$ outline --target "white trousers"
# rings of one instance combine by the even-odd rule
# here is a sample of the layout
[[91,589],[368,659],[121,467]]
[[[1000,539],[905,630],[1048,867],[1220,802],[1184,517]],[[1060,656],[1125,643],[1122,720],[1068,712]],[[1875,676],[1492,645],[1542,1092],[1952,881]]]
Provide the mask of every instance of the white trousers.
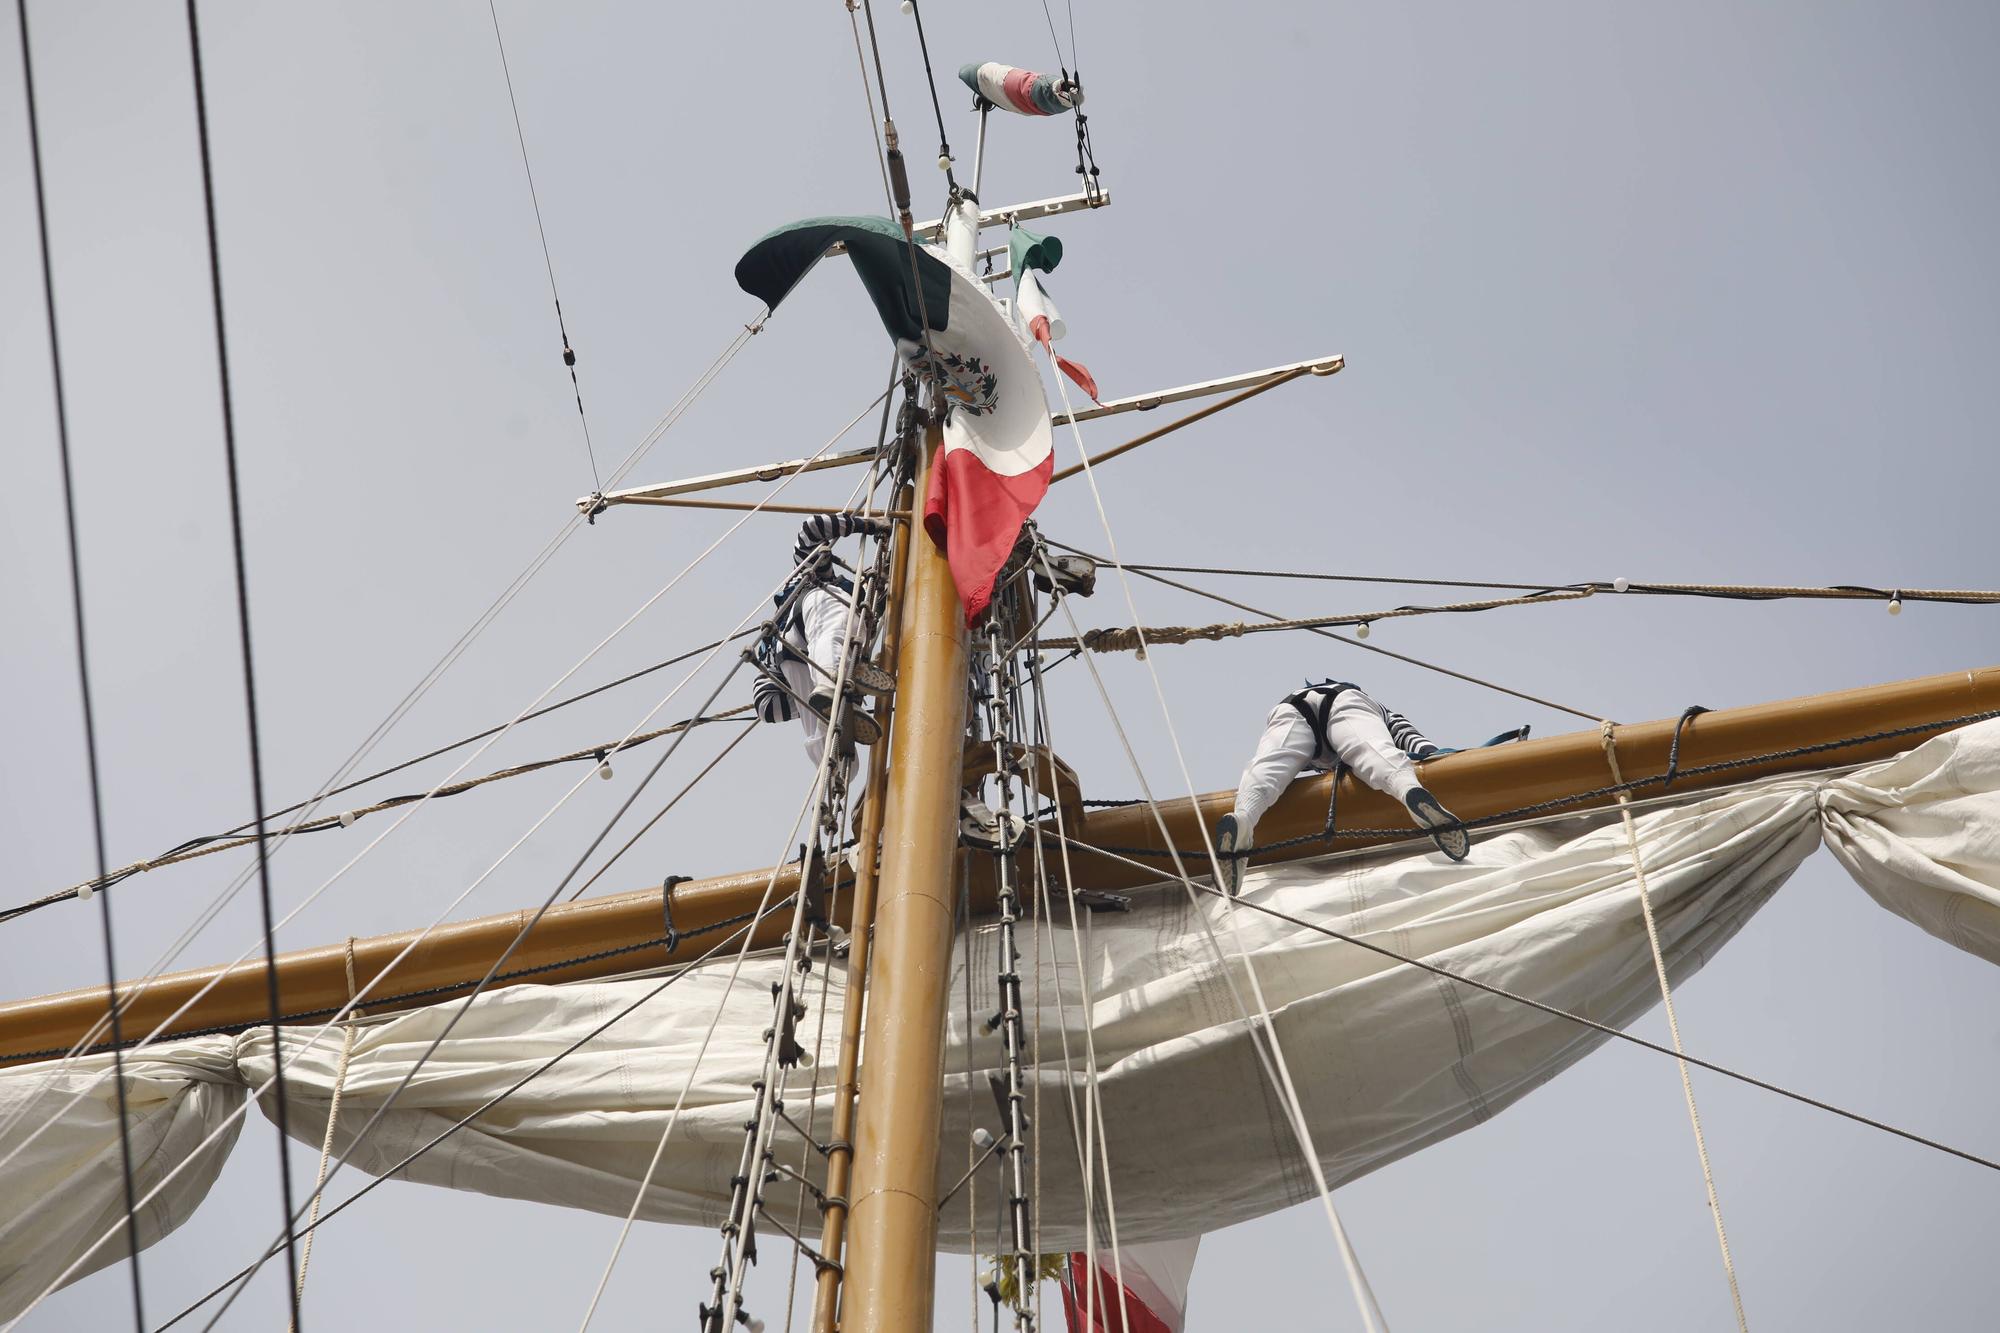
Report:
[[[835,586],[816,586],[803,593],[799,605],[804,642],[792,645],[804,651],[814,665],[788,657],[781,667],[786,681],[803,700],[818,692],[830,694],[847,644],[848,596]],[[826,728],[821,719],[809,709],[801,709],[799,720],[808,761],[817,766],[824,752]]]
[[1327,771],[1335,757],[1367,785],[1402,801],[1420,784],[1411,761],[1393,740],[1379,705],[1357,688],[1340,692],[1328,712],[1327,732],[1334,754],[1314,761],[1315,740],[1312,727],[1298,709],[1285,702],[1272,709],[1254,755],[1241,776],[1233,812],[1238,826],[1238,846],[1251,845],[1257,822],[1298,775],[1306,770]]

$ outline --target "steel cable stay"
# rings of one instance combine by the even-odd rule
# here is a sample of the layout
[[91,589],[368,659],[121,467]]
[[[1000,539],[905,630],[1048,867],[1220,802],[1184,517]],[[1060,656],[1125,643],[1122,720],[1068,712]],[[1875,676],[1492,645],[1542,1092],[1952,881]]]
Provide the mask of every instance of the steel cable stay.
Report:
[[[1247,894],[1232,899],[1244,908],[1367,951],[1399,964],[1414,967],[1440,978],[1515,1003],[1704,1070],[1999,1173],[2000,1161],[1954,1146],[1704,1058],[1635,1035],[1614,1026],[1451,969],[1418,956],[1404,954],[1366,938],[1262,904]],[[1160,869],[1066,836],[1062,841],[1076,850],[1092,852],[1156,876]],[[1195,891],[1228,901],[1230,895],[1211,884],[1191,883]]]
[[[684,730],[676,734],[675,739],[619,807],[562,879],[517,931],[506,947],[469,994],[464,997],[457,1010],[362,1127],[350,1141],[346,1150],[327,1173],[328,1182],[346,1165],[362,1142],[383,1119],[404,1091],[499,972],[503,970],[507,961],[557,900],[618,822],[637,800],[639,796],[677,751],[689,732]],[[725,644],[733,640],[736,632],[742,630],[766,599],[761,599],[728,636],[719,641],[704,660],[688,673],[660,703],[640,721],[620,744],[625,744],[685,685],[704,669]],[[539,819],[485,872],[467,888],[447,911],[454,908],[534,834],[564,803],[589,781],[588,776],[578,781],[550,811]],[[715,686],[698,711],[706,711],[747,661],[747,656],[738,660]],[[205,1327],[212,1328],[248,1283],[247,1275]],[[422,941],[420,935],[371,982],[371,986],[411,952]],[[709,547],[703,558],[734,534],[751,515],[746,514]],[[767,597],[774,594],[807,563],[802,562],[793,567]],[[323,1025],[307,1045],[308,1050],[327,1029]],[[288,1227],[295,1226],[303,1210],[292,1214]],[[274,1063],[282,1067],[281,1048],[274,1055]],[[350,1010],[362,996],[357,996],[345,1007]],[[807,561],[814,559],[819,552],[807,556]],[[859,491],[863,483],[857,483],[855,490]],[[683,573],[690,572],[694,566],[690,565]]]
[[[265,806],[259,711],[255,675],[241,485],[235,429],[216,200],[197,0],[186,0],[186,14],[206,229],[208,272],[214,328],[243,695],[246,724],[252,808],[255,812],[256,868],[270,1033],[274,1045],[280,1041],[280,993],[276,954],[276,929],[266,825],[261,812]],[[274,1068],[279,1189],[282,1215],[292,1217],[294,1194],[289,1147],[289,1109],[283,1067]],[[290,1330],[301,1328],[298,1255],[287,1225],[285,1250]]]
[[[520,712],[504,726],[493,731],[488,739],[440,782],[430,789],[425,798],[409,806],[392,824],[311,893],[278,923],[280,927],[287,924],[350,870],[427,803],[431,796],[461,774],[480,755],[502,740],[544,700],[635,622],[642,615],[703,563],[744,525],[758,510],[753,509],[738,519],[706,548],[698,554],[665,584],[559,677],[544,689]],[[143,1039],[133,1049],[143,1049],[205,996],[232,969],[243,962],[258,947],[254,944],[242,952],[229,966],[221,971],[158,1025]],[[193,931],[185,932],[180,943],[141,981],[127,991],[128,999],[144,990],[193,938]],[[370,983],[369,990],[415,949],[443,919],[442,914],[425,928],[415,940],[392,960]],[[95,1038],[96,1027],[63,1058],[55,1073],[60,1071]],[[4,1168],[21,1151],[47,1128],[47,1123],[0,1160],[0,1168]],[[803,469],[802,465],[785,476],[765,500],[772,500],[782,494]],[[244,880],[240,875],[237,883],[207,909],[203,920],[211,919]],[[58,1117],[87,1095],[92,1084],[78,1090],[58,1113]],[[23,1107],[0,1128],[0,1133],[18,1122],[19,1115],[25,1113],[25,1102]],[[823,453],[839,440],[838,434],[821,446],[819,453]],[[715,643],[711,651],[732,640],[730,635]],[[665,700],[646,715],[649,720],[664,705]],[[456,901],[445,909],[447,913],[456,905]],[[680,687],[666,697],[670,700]],[[459,901],[466,895],[461,894]],[[858,423],[859,415],[854,420]]]
[[508,59],[494,1],[488,0],[488,8],[529,193],[562,344],[562,359],[570,377],[595,487],[600,494],[603,488],[576,370],[577,359],[568,334],[549,245],[519,112]]
[[[764,1077],[756,1090],[757,1114],[752,1121],[739,1178],[748,1177],[732,1192],[731,1223],[741,1228],[733,1237],[725,1226],[725,1259],[715,1272],[717,1312],[740,1310],[744,1245],[754,1224],[755,1199],[761,1192],[760,1146],[776,1113],[779,1035],[789,1027],[784,1010],[792,1003],[789,981],[799,955],[807,896],[805,889],[815,856],[822,855],[827,841],[828,810],[836,798],[845,805],[847,764],[840,762],[839,714],[830,719],[825,744],[810,787],[782,845],[791,846],[809,810],[817,813],[800,868],[801,886],[794,899],[792,926],[788,934],[783,972],[787,982],[776,995],[772,1028],[768,1036]],[[691,1070],[660,1137],[578,1327],[581,1333],[592,1321],[644,1201],[721,1014],[742,962],[740,954]],[[849,646],[837,668],[833,697],[838,708],[847,698],[848,673],[860,645],[858,632],[864,579],[855,579],[849,588],[845,642]],[[883,468],[884,454],[866,477],[872,511],[874,495],[891,470]],[[784,862],[782,855],[774,864],[763,898],[768,901]]]
[[[1264,997],[1261,983],[1233,913],[1229,918],[1233,940],[1263,1026],[1252,1022],[1226,958],[1205,913],[1195,912],[1215,953],[1233,1000],[1253,1034],[1260,1034],[1269,1047],[1266,1070],[1282,1093],[1293,1128],[1312,1175],[1347,1273],[1367,1333],[1386,1333],[1386,1322],[1335,1206]],[[1118,559],[1116,542],[1069,397],[1063,375],[1052,376],[1072,420],[1070,426],[1120,586],[1135,628],[1140,622],[1129,578]],[[1091,652],[1086,646],[1081,654],[1162,837],[1170,842],[1164,815],[1152,793]],[[1164,726],[1191,802],[1198,798],[1155,665],[1143,655]],[[1193,906],[1197,906],[1192,883],[1178,855],[1173,863]],[[1205,827],[1201,830],[1209,864],[1219,879],[1219,864]],[[1082,637],[1067,597],[1057,595],[1074,635]],[[1044,553],[1039,557],[1050,585],[1060,587]],[[1045,344],[1044,353],[1053,358],[1053,351]]]
[[[51,371],[51,383],[62,488],[66,548],[94,857],[100,879],[105,876],[108,862],[94,700],[90,670],[74,475],[55,294],[39,119],[26,0],[17,0],[17,26],[23,74],[39,253]],[[134,1325],[142,1333],[145,1326],[143,1279],[138,1259],[141,1248],[133,1172],[133,1156],[122,1056],[114,1055],[120,1170],[127,1242],[132,1259],[129,1275]],[[106,978],[107,1004],[115,1044],[120,1038],[118,976],[112,906],[108,894],[100,901],[99,924]]]
[[[381,981],[392,973],[397,966],[422,944],[451,911],[455,909],[482,882],[489,876],[517,849],[526,841],[529,836],[559,810],[583,785],[589,781],[589,775],[586,775],[566,793],[519,839],[509,848],[507,852],[465,890],[450,904],[427,926],[414,938],[366,985],[362,987],[360,993],[339,1009],[331,1019],[317,1029],[293,1057],[291,1061],[284,1061],[282,1053],[283,1049],[281,1044],[274,1053],[274,1060],[281,1064],[286,1064],[294,1062],[312,1050],[319,1040],[329,1031],[359,1003],[363,1002]],[[657,600],[668,592],[697,567],[725,541],[747,521],[750,515],[746,514],[743,518],[738,520],[720,537],[707,548],[679,573],[675,575],[673,579],[629,617],[615,630],[582,660],[561,678],[542,693],[541,698],[545,698],[552,690],[577,669],[607,643],[633,621]],[[218,1135],[226,1130],[236,1122],[247,1110],[249,1105],[262,1095],[265,1088],[260,1086],[250,1099],[246,1100],[244,1106],[240,1107],[220,1124],[197,1148],[194,1154],[189,1157],[167,1174],[141,1202],[141,1206],[157,1195],[159,1191],[174,1179],[182,1169],[199,1158],[200,1154]],[[16,1323],[34,1309],[48,1294],[61,1286],[74,1273],[76,1269],[109,1239],[109,1235],[114,1233],[109,1233],[99,1238],[93,1245],[76,1259],[57,1279],[41,1292],[29,1306],[16,1319]],[[293,915],[302,910],[314,899],[357,862],[384,838],[404,821],[417,809],[422,808],[420,804],[410,808],[409,812],[401,816],[391,828],[387,830],[359,854],[318,889],[294,910]],[[706,664],[706,662],[699,665],[685,677],[633,728],[632,735],[672,699],[684,685],[694,678]],[[226,975],[226,971],[218,974],[218,978],[193,996],[178,1010],[160,1025],[146,1040],[150,1042],[153,1036],[173,1022],[214,985],[221,975]],[[32,1137],[19,1145],[9,1155],[8,1159],[0,1160],[0,1168],[4,1167],[9,1160],[26,1146],[27,1142],[32,1142]],[[517,946],[522,936],[518,935],[506,953],[510,956],[513,948]],[[80,1091],[68,1104],[73,1105],[84,1093]],[[378,1122],[381,1112],[378,1111],[376,1120],[370,1121],[371,1125]],[[764,599],[760,598],[755,605],[760,606],[764,603]],[[248,954],[248,951],[236,961],[240,963]],[[670,757],[673,752],[671,748],[663,758]],[[390,1103],[386,1101],[381,1109],[386,1110]],[[743,623],[747,623],[751,616],[746,616]],[[345,1165],[346,1158],[344,1156],[340,1165]],[[335,1173],[340,1169],[338,1165],[334,1169]],[[480,753],[487,748],[482,745]],[[486,981],[492,980],[490,974]],[[350,1155],[352,1150],[352,1145],[350,1145]],[[787,578],[791,575],[788,571]],[[539,698],[534,702],[539,703]],[[775,587],[771,590],[775,593]],[[751,614],[755,614],[754,608]],[[411,1074],[415,1072],[413,1067]],[[58,1112],[58,1118],[62,1112]],[[42,1131],[38,1130],[37,1135]]]

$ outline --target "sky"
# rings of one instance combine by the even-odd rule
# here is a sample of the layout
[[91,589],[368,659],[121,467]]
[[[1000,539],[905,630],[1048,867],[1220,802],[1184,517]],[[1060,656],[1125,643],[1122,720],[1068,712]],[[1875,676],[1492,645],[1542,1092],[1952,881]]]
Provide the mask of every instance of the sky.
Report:
[[[1066,345],[1112,397],[1339,351],[1347,369],[1274,392],[1103,468],[1106,514],[1127,561],[1445,578],[1995,587],[1992,366],[2000,350],[1997,16],[1976,4],[1181,4],[1078,0],[1049,10],[1063,59],[1082,72],[1110,209],[1058,222]],[[209,4],[203,26],[269,804],[310,793],[457,640],[593,488],[486,6]],[[178,6],[43,1],[32,15],[110,856],[119,864],[248,817],[250,794],[193,101]],[[729,275],[750,240],[797,216],[880,210],[882,190],[845,8],[514,3],[498,5],[599,469],[625,458],[758,309]],[[1342,1215],[1393,1328],[1688,1330],[1734,1322],[1671,1062],[1614,1045],[1480,1127],[1338,1190]],[[1876,908],[1822,851],[1676,998],[1690,1051],[1977,1152],[2000,1154],[2000,987],[1991,968]],[[1696,1071],[1695,1084],[1749,1321],[1761,1329],[1990,1328],[2000,1185],[1978,1168]],[[1379,626],[1372,642],[1630,722],[1994,663],[2000,642],[1992,607],[1600,599]],[[51,390],[12,7],[0,25],[0,819],[11,902],[85,878],[93,862]],[[394,1183],[325,1229],[304,1306],[308,1327],[553,1328],[577,1322],[616,1233],[615,1219]],[[1112,690],[1155,786],[1177,792],[1176,743],[1201,790],[1231,785],[1272,701],[1306,675],[1354,677],[1448,743],[1575,719],[1314,637],[1273,635],[1157,652],[1171,726],[1131,658],[1106,659]],[[510,717],[727,529],[732,516],[620,509],[575,536],[372,754],[385,765]],[[635,779],[625,768],[499,858],[567,784],[558,774],[439,804],[362,860],[280,936],[293,948],[422,924],[499,859],[457,916],[537,902]],[[878,391],[886,354],[872,311],[848,278],[809,281],[633,470],[636,483],[811,453]],[[1307,1204],[1208,1237],[1190,1291],[1190,1327],[1358,1328],[1319,1210]],[[601,887],[768,864],[808,779],[791,734],[753,735]],[[153,1325],[251,1257],[278,1222],[272,1128],[257,1117],[198,1215],[142,1259]],[[711,637],[746,614],[784,567],[790,520],[760,516],[579,672],[591,684]],[[690,1323],[718,1244],[712,1233],[647,1226],[624,1255],[596,1327]],[[103,980],[96,911],[62,907],[0,927],[0,989],[11,998]],[[139,877],[115,891],[120,965],[139,972],[245,864],[218,857]],[[1056,61],[1039,4],[927,9],[940,77],[967,60]],[[924,214],[943,200],[914,25],[887,2],[876,12],[891,98]],[[1072,190],[1070,125],[995,118],[985,175],[989,202]],[[499,766],[619,734],[665,690],[648,682],[519,729],[480,762]],[[1086,677],[1057,687],[1058,746],[1093,797],[1136,794]],[[1401,588],[1205,580],[1289,616],[1396,606]],[[52,1298],[29,1328],[128,1327],[129,1285],[115,1268]],[[272,863],[282,912],[358,851],[360,829],[291,846]],[[255,893],[242,894],[192,946],[185,965],[230,958],[256,938]],[[1102,549],[1088,493],[1059,486],[1040,515],[1051,536]],[[264,1329],[285,1318],[282,1272],[268,1266],[223,1324]],[[1156,624],[1213,618],[1184,594],[1137,583],[1139,610]],[[967,1322],[967,1264],[940,1265],[938,1329]],[[969,157],[974,119],[956,82],[940,86],[952,146]],[[851,480],[829,473],[786,498],[837,500]],[[1093,450],[1137,433],[1130,417],[1086,428]],[[439,761],[384,789],[438,780]],[[1121,618],[1108,583],[1091,614]]]

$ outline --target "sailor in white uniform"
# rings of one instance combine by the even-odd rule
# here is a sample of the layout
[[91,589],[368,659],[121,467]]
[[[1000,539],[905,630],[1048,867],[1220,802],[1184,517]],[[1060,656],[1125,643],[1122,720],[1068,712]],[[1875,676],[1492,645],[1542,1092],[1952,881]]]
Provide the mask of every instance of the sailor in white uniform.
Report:
[[1329,681],[1290,694],[1272,710],[1256,751],[1241,777],[1233,810],[1219,821],[1214,834],[1226,890],[1233,895],[1240,885],[1244,857],[1237,850],[1252,847],[1258,821],[1296,777],[1305,771],[1324,772],[1343,766],[1369,786],[1399,800],[1447,857],[1460,862],[1469,853],[1469,836],[1463,825],[1421,785],[1412,763],[1450,753],[1427,739],[1402,714],[1386,709],[1353,684]]
[[[833,711],[834,688],[849,641],[849,605],[854,583],[837,569],[830,548],[838,539],[859,533],[886,538],[890,529],[885,521],[846,513],[816,515],[803,523],[793,552],[797,571],[775,599],[784,610],[772,634],[756,650],[764,664],[783,680],[782,684],[760,673],[752,694],[757,717],[764,722],[800,721],[808,762],[819,767]],[[893,690],[894,679],[865,659],[875,631],[864,595],[855,614],[862,649],[848,669],[848,684],[852,689],[882,696]],[[880,726],[871,713],[854,706],[846,711],[853,742],[873,744],[880,739]]]

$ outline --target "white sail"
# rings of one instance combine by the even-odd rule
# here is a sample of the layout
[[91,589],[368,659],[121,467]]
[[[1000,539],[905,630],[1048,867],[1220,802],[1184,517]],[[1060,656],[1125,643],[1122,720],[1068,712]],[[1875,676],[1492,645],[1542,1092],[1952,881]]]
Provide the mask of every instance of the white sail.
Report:
[[[1570,1022],[1327,937],[1320,925],[1606,1023],[1627,1024],[1659,1001],[1624,832],[1611,811],[1483,836],[1467,864],[1396,850],[1251,870],[1239,906],[1171,884],[1137,893],[1133,912],[1090,917],[1080,937],[1060,919],[1025,937],[1024,990],[1042,1020],[1034,1088],[1044,1252],[1081,1248],[1082,1191],[1067,1096],[1083,1096],[1085,1018],[1094,1041],[1121,1237],[1138,1243],[1216,1229],[1311,1197],[1312,1186],[1224,978],[1239,940],[1251,951],[1329,1180],[1336,1185],[1486,1120],[1607,1040]],[[1643,808],[1635,814],[1664,952],[1676,983],[1691,975],[1746,922],[1825,836],[1854,875],[1881,904],[1964,949],[2000,960],[2000,722],[1935,737],[1904,757],[1841,774],[1793,775]],[[684,1086],[688,1092],[641,1215],[711,1227],[720,1222],[762,1060],[777,958],[756,957],[730,982],[728,962],[705,964],[409,1166],[409,1179],[623,1215]],[[78,1271],[98,1269],[123,1253],[120,1167],[106,1056],[0,1072],[0,1228],[0,1319],[20,1309],[103,1234],[110,1238]],[[362,1146],[355,1165],[381,1173],[659,983],[644,979],[503,990],[479,999]],[[188,1157],[272,1067],[269,1033],[167,1041],[128,1063],[142,1193]],[[959,942],[947,1045],[941,1193],[965,1172],[972,1130],[998,1127],[985,1073],[1000,1066],[999,1040],[982,1026],[995,1005],[995,932],[980,928]],[[364,1023],[352,1050],[336,1147],[341,1152],[459,1007],[449,1003]],[[340,1058],[332,1033],[290,1067],[293,1134],[319,1145]],[[184,1221],[207,1191],[234,1130],[146,1206],[146,1243]],[[830,1077],[802,1068],[783,1093],[788,1116],[826,1132]],[[836,966],[823,1005],[815,969],[800,1041],[838,1031],[844,987]],[[955,1200],[941,1212],[940,1245],[968,1248],[966,1210]],[[820,1162],[781,1121],[778,1156],[817,1175]],[[797,1195],[773,1185],[770,1205],[789,1218]],[[698,1072],[694,1060],[719,1004],[724,1012]],[[1058,987],[1073,1067],[1064,1073]],[[91,1094],[43,1130],[77,1088]],[[287,1048],[302,1048],[311,1028],[287,1029]],[[1248,904],[1274,908],[1309,924],[1279,921]]]

